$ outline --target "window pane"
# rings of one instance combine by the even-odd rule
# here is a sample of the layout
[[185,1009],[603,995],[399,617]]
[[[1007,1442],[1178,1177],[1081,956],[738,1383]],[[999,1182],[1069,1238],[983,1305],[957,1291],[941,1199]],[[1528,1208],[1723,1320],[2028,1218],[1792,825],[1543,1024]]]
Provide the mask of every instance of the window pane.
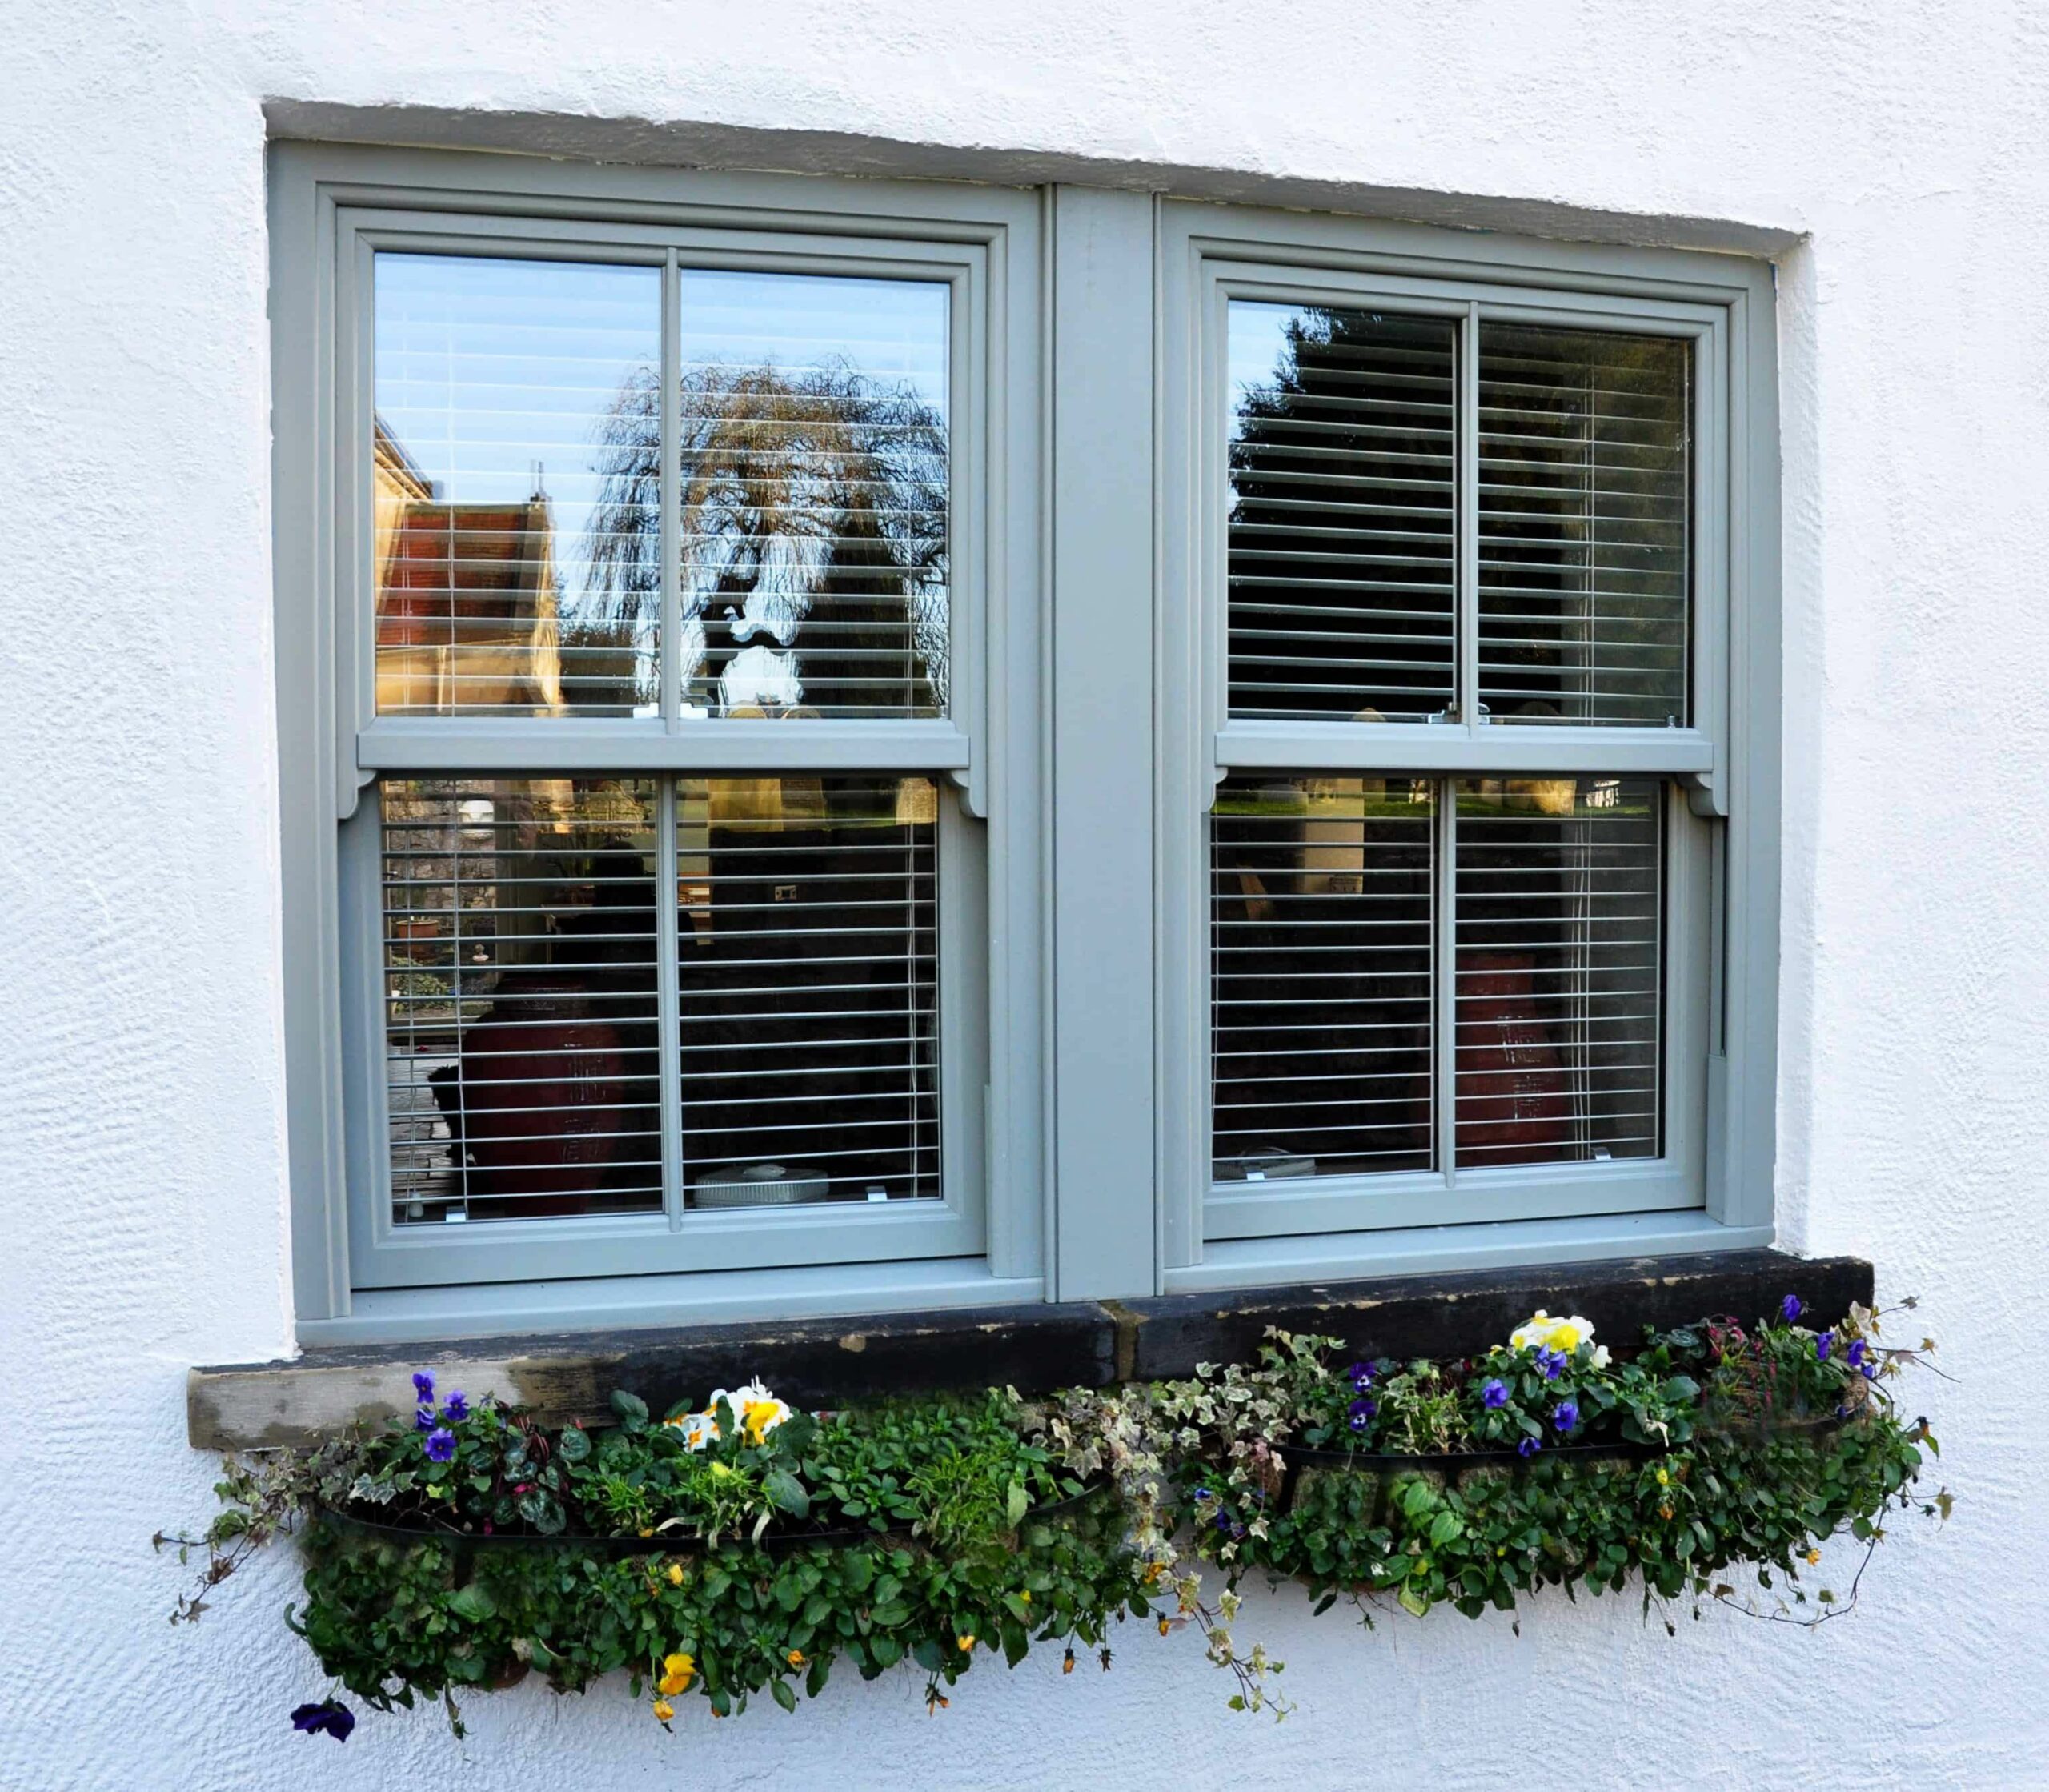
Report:
[[1684,340],[1515,325],[1482,324],[1480,363],[1480,692],[1496,722],[1658,726],[1687,721],[1690,343]]
[[1455,695],[1454,328],[1451,322],[1355,310],[1238,301],[1229,311],[1231,510],[1229,541],[1229,711],[1243,718],[1418,721],[1447,707]]
[[696,1208],[936,1197],[940,1191],[937,1034],[936,788],[924,776],[791,776],[682,780],[678,796],[683,1125],[688,1200]]
[[395,1222],[400,1225],[660,1210],[661,1206],[654,876],[656,793],[647,780],[459,778],[384,780],[380,786],[386,1063]]
[[948,668],[948,289],[944,283],[689,269],[680,275],[681,651],[686,712],[719,716],[933,716],[947,708]]
[[1264,1181],[1430,1167],[1432,1161],[1432,844],[1434,801],[1429,783],[1373,776],[1237,776],[1220,788],[1213,817],[1213,1173],[1217,1181]]
[[1456,868],[1457,1013],[1456,1120],[1458,1165],[1471,1168],[1654,1156],[1660,1151],[1661,890],[1662,785],[1644,779],[1534,777],[1461,780],[1458,786]]
[[377,708],[381,714],[622,715],[655,712],[659,594],[656,494],[616,491],[618,460],[654,427],[660,359],[660,271],[557,262],[383,253],[376,256],[374,462]]

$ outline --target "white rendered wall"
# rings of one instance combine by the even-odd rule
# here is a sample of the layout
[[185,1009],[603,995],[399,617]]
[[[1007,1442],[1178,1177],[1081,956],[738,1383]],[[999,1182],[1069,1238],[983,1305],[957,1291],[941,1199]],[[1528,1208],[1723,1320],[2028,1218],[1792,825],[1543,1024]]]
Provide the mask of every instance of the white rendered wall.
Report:
[[[152,1788],[677,1786],[1501,1785],[1531,1775],[1584,1786],[2049,1786],[2043,1485],[2041,1165],[2049,1032],[2049,14],[2019,0],[1921,8],[1808,0],[1472,5],[865,0],[682,7],[616,0],[429,6],[7,0],[0,15],[0,1786]],[[535,1687],[472,1701],[464,1746],[431,1713],[367,1721],[346,1746],[291,1734],[284,1713],[325,1684],[276,1616],[293,1586],[287,1558],[231,1588],[195,1631],[163,1623],[178,1579],[146,1538],[205,1514],[211,1465],[182,1443],[185,1366],[275,1354],[287,1345],[267,523],[265,104],[285,129],[383,107],[401,139],[660,148],[667,126],[724,126],[916,140],[940,166],[984,149],[1221,171],[1401,191],[1407,215],[1542,225],[1545,205],[1616,214],[1588,233],[1737,247],[1782,241],[1787,762],[1779,1203],[1787,1243],[1874,1257],[1885,1293],[1919,1291],[1961,1383],[1928,1394],[1963,1502],[1947,1534],[1905,1524],[1867,1582],[1868,1608],[1817,1636],[1714,1614],[1671,1640],[1624,1602],[1537,1601],[1522,1622],[1310,1621],[1299,1598],[1252,1599],[1240,1626],[1288,1659],[1289,1723],[1230,1718],[1193,1637],[1128,1636],[1113,1673],[980,1667],[932,1721],[908,1678],[835,1685],[819,1707],[712,1725],[694,1701],[671,1739],[616,1684],[567,1700]],[[855,165],[857,146],[792,144],[783,165]]]

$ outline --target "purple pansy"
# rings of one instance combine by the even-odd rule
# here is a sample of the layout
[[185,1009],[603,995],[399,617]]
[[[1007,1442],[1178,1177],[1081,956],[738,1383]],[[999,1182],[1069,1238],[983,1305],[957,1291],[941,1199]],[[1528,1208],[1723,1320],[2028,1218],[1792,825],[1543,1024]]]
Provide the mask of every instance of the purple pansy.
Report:
[[1846,1354],[1846,1360],[1849,1368],[1858,1369],[1863,1365],[1867,1350],[1866,1341],[1860,1338],[1851,1342]]
[[1570,1432],[1579,1421],[1579,1413],[1576,1401],[1568,1399],[1559,1403],[1554,1409],[1553,1418],[1555,1427],[1562,1432]]
[[1353,1433],[1364,1433],[1377,1412],[1377,1402],[1366,1397],[1353,1400],[1348,1409],[1348,1422]]
[[1505,1383],[1498,1379],[1490,1379],[1484,1385],[1482,1390],[1483,1404],[1488,1410],[1498,1409],[1506,1404],[1509,1397],[1509,1391]]
[[1789,1325],[1798,1320],[1804,1309],[1802,1302],[1796,1294],[1788,1293],[1782,1301],[1780,1310],[1782,1321]]
[[339,1742],[346,1741],[355,1724],[355,1716],[347,1706],[336,1699],[301,1705],[291,1714],[294,1728],[309,1735],[323,1733],[331,1735]]
[[415,1428],[417,1431],[425,1432],[433,1430],[437,1424],[431,1406],[422,1405],[416,1409],[415,1418]]
[[1517,1446],[1518,1454],[1526,1459],[1534,1456],[1542,1448],[1540,1439],[1534,1436],[1526,1436],[1521,1439]]
[[1833,1343],[1833,1333],[1822,1333],[1817,1338],[1816,1352],[1818,1361],[1825,1361],[1828,1360]]
[[444,1421],[453,1424],[459,1422],[468,1417],[470,1408],[466,1397],[460,1389],[451,1391],[443,1408]]
[[423,1405],[431,1404],[434,1397],[435,1381],[431,1373],[425,1372],[416,1372],[411,1376],[418,1402]]
[[455,1453],[456,1441],[453,1433],[445,1429],[436,1429],[429,1433],[424,1441],[425,1453],[431,1461],[439,1463],[445,1463],[451,1461]]
[[1564,1354],[1546,1347],[1539,1350],[1535,1360],[1536,1365],[1546,1380],[1556,1380],[1565,1367],[1567,1360]]
[[1867,1381],[1875,1381],[1878,1374],[1878,1364],[1875,1361],[1867,1361],[1863,1367],[1862,1373]]
[[1373,1373],[1371,1365],[1361,1361],[1352,1365],[1346,1373],[1356,1393],[1363,1393],[1372,1383]]

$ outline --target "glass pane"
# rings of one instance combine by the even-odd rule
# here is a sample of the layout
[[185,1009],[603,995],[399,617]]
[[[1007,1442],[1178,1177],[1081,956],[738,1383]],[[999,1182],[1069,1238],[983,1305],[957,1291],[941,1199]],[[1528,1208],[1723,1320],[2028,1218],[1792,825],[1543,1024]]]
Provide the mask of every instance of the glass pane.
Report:
[[1457,1163],[1470,1168],[1656,1156],[1660,1149],[1662,784],[1650,779],[1514,777],[1462,780],[1458,786],[1456,864]]
[[682,780],[678,787],[680,1025],[685,1180],[690,1205],[702,1209],[837,1201],[876,1201],[936,1197],[940,1191],[936,847],[938,791],[921,776],[786,776]]
[[680,275],[681,643],[685,713],[716,716],[820,717],[932,716],[946,709],[948,674],[948,287],[938,283],[688,269]]
[[1495,722],[1662,727],[1686,723],[1690,583],[1689,539],[1690,343],[1685,340],[1516,325],[1482,324],[1480,362],[1479,691]]
[[603,778],[512,779],[468,777],[383,780],[380,786],[387,1084],[395,1224],[658,1211],[662,1209],[655,940],[656,791],[651,781]]
[[1455,677],[1455,335],[1451,322],[1359,310],[1237,301],[1229,307],[1229,635],[1230,714],[1244,718],[1420,721],[1453,702]]
[[656,712],[657,495],[618,490],[620,463],[654,427],[660,359],[660,271],[543,261],[382,253],[375,258],[374,472],[377,711],[384,715],[631,715]]
[[1433,1163],[1432,992],[1433,787],[1428,782],[1376,776],[1237,775],[1220,788],[1213,816],[1213,1174],[1219,1182],[1267,1182],[1372,1171],[1429,1169]]

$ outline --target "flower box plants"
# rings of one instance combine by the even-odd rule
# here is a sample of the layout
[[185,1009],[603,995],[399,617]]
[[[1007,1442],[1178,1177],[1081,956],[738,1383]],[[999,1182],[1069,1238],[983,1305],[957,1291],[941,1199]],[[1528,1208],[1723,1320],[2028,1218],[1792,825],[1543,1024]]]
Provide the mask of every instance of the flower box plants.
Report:
[[[764,1691],[789,1710],[845,1662],[865,1678],[915,1663],[935,1710],[963,1673],[995,1654],[1014,1665],[1035,1643],[1095,1652],[1107,1668],[1110,1628],[1127,1618],[1197,1627],[1236,1680],[1235,1705],[1278,1709],[1262,1649],[1240,1650],[1230,1630],[1245,1574],[1301,1582],[1323,1608],[1346,1596],[1368,1617],[1382,1598],[1420,1614],[1442,1602],[1474,1616],[1548,1584],[1602,1592],[1639,1580],[1645,1600],[1733,1600],[1723,1570],[1748,1563],[1789,1617],[1841,1611],[1832,1591],[1805,1588],[1822,1539],[1842,1529],[1875,1544],[1889,1505],[1948,1513],[1949,1495],[1915,1500],[1927,1426],[1899,1416],[1889,1385],[1927,1351],[1882,1346],[1872,1313],[1816,1333],[1791,1296],[1774,1321],[1747,1329],[1726,1321],[1649,1336],[1625,1358],[1597,1343],[1586,1319],[1537,1315],[1502,1346],[1465,1362],[1337,1361],[1335,1341],[1274,1334],[1257,1364],[1201,1368],[1193,1378],[1022,1401],[1007,1391],[825,1414],[797,1413],[756,1381],[656,1419],[632,1393],[615,1395],[611,1425],[555,1428],[418,1377],[413,1423],[354,1426],[313,1449],[230,1463],[207,1549],[202,1592],[284,1529],[297,1530],[307,1563],[305,1602],[287,1618],[343,1689],[376,1709],[439,1695],[459,1726],[454,1694],[539,1674],[563,1691],[623,1670],[665,1726],[687,1694],[724,1717]],[[293,1714],[307,1733],[347,1736],[353,1716],[333,1697]],[[1213,1605],[1203,1595],[1205,1568],[1224,1579]]]

